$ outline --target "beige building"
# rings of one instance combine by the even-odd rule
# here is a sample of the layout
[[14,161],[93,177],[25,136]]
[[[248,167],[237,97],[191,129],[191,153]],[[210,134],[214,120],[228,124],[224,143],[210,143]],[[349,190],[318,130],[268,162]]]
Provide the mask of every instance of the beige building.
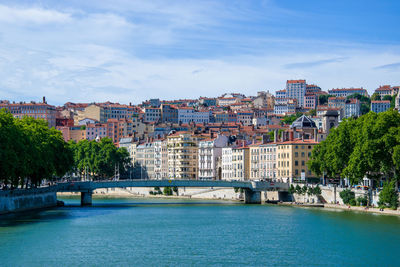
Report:
[[77,125],[79,124],[79,121],[89,118],[97,121],[103,123],[107,120],[105,120],[104,112],[104,108],[97,104],[90,104],[90,105],[86,107],[83,111],[77,111],[77,116],[74,116],[74,124]]
[[173,179],[198,179],[198,142],[202,139],[187,132],[178,132],[167,137],[168,159],[168,178]]
[[307,168],[307,163],[310,158],[313,147],[318,144],[312,139],[300,140],[302,139],[293,139],[295,140],[282,142],[277,143],[277,147],[276,152],[277,156],[276,160],[277,174],[277,178],[282,179],[285,181],[289,180],[293,181],[293,179],[301,179],[303,172],[304,178],[308,178],[317,177]]

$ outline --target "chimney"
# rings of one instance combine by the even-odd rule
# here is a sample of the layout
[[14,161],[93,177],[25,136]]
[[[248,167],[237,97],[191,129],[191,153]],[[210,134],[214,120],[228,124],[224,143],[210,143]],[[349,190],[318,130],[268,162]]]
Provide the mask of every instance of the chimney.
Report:
[[302,133],[302,140],[304,143],[304,135],[305,135],[303,131]]
[[44,95],[43,98],[43,103],[46,103],[46,99]]
[[276,143],[278,140],[278,131],[276,128],[274,131],[274,142]]
[[290,131],[292,132],[289,132],[289,140],[292,141],[294,140],[294,131]]

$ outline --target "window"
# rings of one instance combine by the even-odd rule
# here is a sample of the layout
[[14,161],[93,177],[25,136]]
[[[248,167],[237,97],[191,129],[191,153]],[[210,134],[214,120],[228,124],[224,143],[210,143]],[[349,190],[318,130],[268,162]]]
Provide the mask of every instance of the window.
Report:
[[305,166],[305,161],[302,161],[302,166]]
[[303,157],[305,157],[305,152],[302,152],[301,155]]
[[295,175],[298,175],[298,169],[295,170]]
[[298,166],[298,161],[296,159],[295,164],[295,166]]
[[295,152],[295,157],[298,157],[298,152]]

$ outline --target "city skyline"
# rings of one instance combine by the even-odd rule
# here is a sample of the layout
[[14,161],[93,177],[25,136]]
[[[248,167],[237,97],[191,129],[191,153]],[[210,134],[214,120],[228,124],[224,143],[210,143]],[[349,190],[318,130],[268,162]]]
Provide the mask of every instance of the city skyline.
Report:
[[284,88],[287,79],[306,79],[308,84],[315,83],[325,90],[334,88],[365,87],[370,94],[382,84],[399,85],[396,75],[400,67],[399,34],[396,30],[396,11],[400,6],[395,0],[378,3],[373,1],[355,2],[337,1],[331,3],[284,1],[257,1],[245,2],[217,1],[174,3],[163,1],[118,1],[111,4],[96,1],[57,3],[50,1],[4,1],[0,6],[0,70],[0,91],[2,98],[14,101],[28,101],[46,96],[49,102],[59,105],[66,102],[103,102],[109,100],[114,102],[138,104],[149,98],[173,99],[206,96],[216,97],[226,92],[238,92],[254,96],[258,90],[268,90],[273,93]]

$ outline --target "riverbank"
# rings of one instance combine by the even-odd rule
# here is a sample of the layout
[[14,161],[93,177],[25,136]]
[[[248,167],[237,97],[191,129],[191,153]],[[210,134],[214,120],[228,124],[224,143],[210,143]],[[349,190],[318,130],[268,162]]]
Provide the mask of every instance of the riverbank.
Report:
[[[239,192],[235,192],[235,190],[231,188],[178,188],[177,192],[170,196],[159,194],[155,195],[150,193],[155,191],[154,188],[141,187],[143,188],[112,188],[98,189],[93,191],[92,198],[105,198],[103,197],[112,198],[168,198],[189,199],[212,200],[242,201],[243,201],[243,195]],[[61,193],[57,193],[58,196],[80,196],[80,193],[68,192]]]
[[0,215],[4,215],[8,214],[13,213],[49,208],[57,206],[57,201],[56,188],[52,186],[47,187],[27,189],[21,189],[0,191]]
[[380,208],[364,207],[354,206],[342,205],[328,204],[324,204],[324,208],[331,209],[337,209],[353,211],[369,213],[383,214],[388,215],[393,215],[400,216],[400,210],[392,210],[387,208],[383,210],[378,209]]

